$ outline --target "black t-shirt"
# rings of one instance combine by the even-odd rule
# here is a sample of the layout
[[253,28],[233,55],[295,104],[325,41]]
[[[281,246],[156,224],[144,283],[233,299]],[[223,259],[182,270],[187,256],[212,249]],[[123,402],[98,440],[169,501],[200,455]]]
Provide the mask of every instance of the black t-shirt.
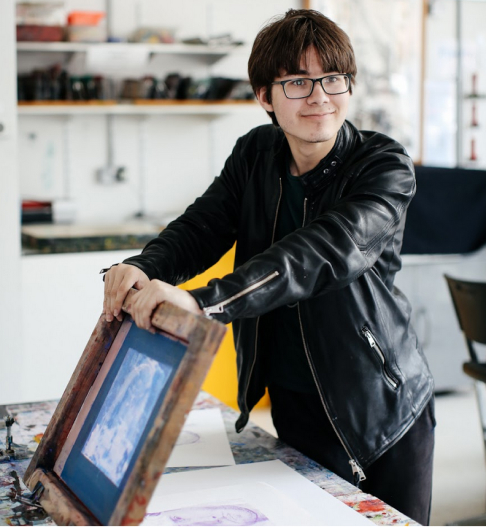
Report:
[[[304,348],[299,320],[297,305],[292,306],[282,306],[267,314],[264,322],[269,335],[267,342],[269,347],[268,384],[275,384],[294,391],[308,393],[314,392],[316,388]],[[294,176],[287,170],[286,176],[282,178],[282,195],[278,215],[275,236],[275,241],[280,240],[303,225],[305,192],[299,177]]]

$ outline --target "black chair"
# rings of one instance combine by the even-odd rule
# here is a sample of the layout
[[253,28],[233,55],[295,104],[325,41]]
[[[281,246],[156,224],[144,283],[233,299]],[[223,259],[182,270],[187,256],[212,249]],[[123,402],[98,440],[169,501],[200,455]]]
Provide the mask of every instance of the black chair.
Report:
[[[474,380],[476,394],[478,403],[484,443],[486,449],[486,362],[481,362],[478,357],[477,348],[478,344],[486,345],[486,282],[474,282],[456,279],[444,274],[448,285],[460,327],[464,335],[470,360],[463,363],[463,371]],[[451,525],[486,525],[486,514],[479,517],[459,521]]]
[[468,351],[471,360],[463,364],[463,369],[466,374],[476,380],[486,383],[486,362],[480,362],[475,347],[475,343],[486,344],[486,282],[474,282],[456,279],[446,275],[445,276],[451,295],[460,327],[464,334]]

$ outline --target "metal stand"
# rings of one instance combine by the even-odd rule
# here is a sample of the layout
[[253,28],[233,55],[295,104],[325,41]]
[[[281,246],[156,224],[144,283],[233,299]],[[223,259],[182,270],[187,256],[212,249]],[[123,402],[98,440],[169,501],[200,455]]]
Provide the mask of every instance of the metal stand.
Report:
[[6,429],[6,433],[5,448],[3,449],[0,448],[0,462],[8,462],[14,460],[26,459],[31,456],[26,446],[22,445],[18,445],[13,442],[13,438],[11,428],[15,421],[13,417],[8,415],[4,418]]

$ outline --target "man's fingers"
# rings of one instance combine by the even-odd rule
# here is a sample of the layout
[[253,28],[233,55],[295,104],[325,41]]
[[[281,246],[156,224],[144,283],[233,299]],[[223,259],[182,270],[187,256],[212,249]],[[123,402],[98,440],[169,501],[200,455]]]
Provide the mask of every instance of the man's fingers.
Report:
[[132,315],[137,326],[140,328],[148,330],[152,327],[151,322],[151,315],[153,310],[150,307],[147,301],[139,294],[134,296],[134,301],[132,304],[132,309],[133,315]]
[[126,269],[123,275],[119,275],[120,282],[114,284],[113,290],[115,293],[112,304],[113,314],[120,322],[122,318],[122,310],[123,304],[128,293],[132,287],[137,286],[140,281],[138,277],[141,272],[140,270],[132,266],[127,266],[133,269]]
[[111,269],[105,274],[104,281],[104,292],[103,311],[105,315],[105,319],[110,323],[113,319],[111,307],[111,300],[110,293],[112,286],[113,280],[112,276]]
[[191,312],[197,314],[202,314],[201,309],[192,295],[186,291],[156,279],[149,281],[147,277],[147,283],[145,287],[132,296],[131,301],[130,313],[135,323],[139,328],[154,332],[155,330],[151,323],[152,316],[154,311],[159,304],[166,300]]
[[119,291],[120,284],[123,277],[123,268],[120,268],[120,266],[115,266],[110,269],[107,274],[107,278],[108,282],[105,288],[105,296],[107,307],[105,314],[106,320],[110,323],[118,314],[118,312],[115,313],[116,309],[116,298]]
[[151,325],[151,320],[153,312],[161,300],[161,289],[162,281],[154,280],[146,284],[148,285],[141,290],[133,295],[131,305],[131,314],[136,324],[139,328],[147,330],[153,333],[155,332],[155,328]]
[[136,284],[140,288],[149,282],[147,275],[135,266],[124,264],[120,264],[112,267],[106,274],[105,277],[104,296],[103,307],[105,315],[105,319],[110,322],[115,318],[121,322],[123,316],[122,311],[122,305],[129,290]]
[[150,281],[147,276],[146,274],[139,270],[139,272],[137,275],[137,279],[135,283],[133,285],[137,290],[141,290],[150,283]]
[[120,316],[121,310],[122,305],[127,293],[131,286],[126,286],[123,281],[118,285],[112,288],[111,295],[111,305],[113,316],[117,318]]

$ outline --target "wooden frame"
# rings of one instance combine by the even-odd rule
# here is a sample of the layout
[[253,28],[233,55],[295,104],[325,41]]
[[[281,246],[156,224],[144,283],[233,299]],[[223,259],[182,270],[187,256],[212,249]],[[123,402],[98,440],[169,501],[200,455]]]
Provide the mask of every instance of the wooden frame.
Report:
[[[58,525],[138,525],[143,519],[146,508],[179,434],[185,419],[192,406],[226,330],[223,324],[188,312],[169,303],[162,303],[153,314],[152,325],[160,331],[155,336],[147,331],[138,329],[128,315],[124,315],[124,320],[108,323],[101,316],[25,474],[24,481],[31,491],[35,491],[40,504]],[[119,385],[131,363],[122,370],[129,357],[135,354],[150,363],[157,363],[140,348],[139,353],[126,344],[133,335],[143,336],[141,342],[149,342],[152,337],[158,339],[155,346],[150,344],[152,356],[160,360],[158,371],[168,370],[155,392],[150,406],[145,400],[140,413],[151,416],[129,430],[144,430],[137,433],[128,464],[124,464],[123,478],[115,481],[112,476],[106,485],[116,490],[111,504],[101,513],[91,503],[101,492],[92,489],[94,480],[104,480],[103,467],[84,453],[97,424],[114,406],[105,404],[116,396],[119,400],[125,393],[110,395]],[[82,458],[89,470],[96,471],[97,478],[87,478],[82,474],[74,477],[66,468],[71,461],[75,465]],[[115,416],[131,422],[118,404]],[[97,495],[87,499],[81,498],[77,488]],[[118,428],[107,429],[112,435],[114,441],[119,441]],[[166,366],[164,362],[171,352],[174,357],[172,366]],[[135,291],[130,291],[125,302],[126,306]],[[105,496],[101,496],[102,508],[106,507]],[[130,388],[133,394],[133,385],[125,381]],[[146,394],[147,388],[136,392]],[[90,430],[87,441],[85,428]],[[79,440],[82,447],[76,446]]]

